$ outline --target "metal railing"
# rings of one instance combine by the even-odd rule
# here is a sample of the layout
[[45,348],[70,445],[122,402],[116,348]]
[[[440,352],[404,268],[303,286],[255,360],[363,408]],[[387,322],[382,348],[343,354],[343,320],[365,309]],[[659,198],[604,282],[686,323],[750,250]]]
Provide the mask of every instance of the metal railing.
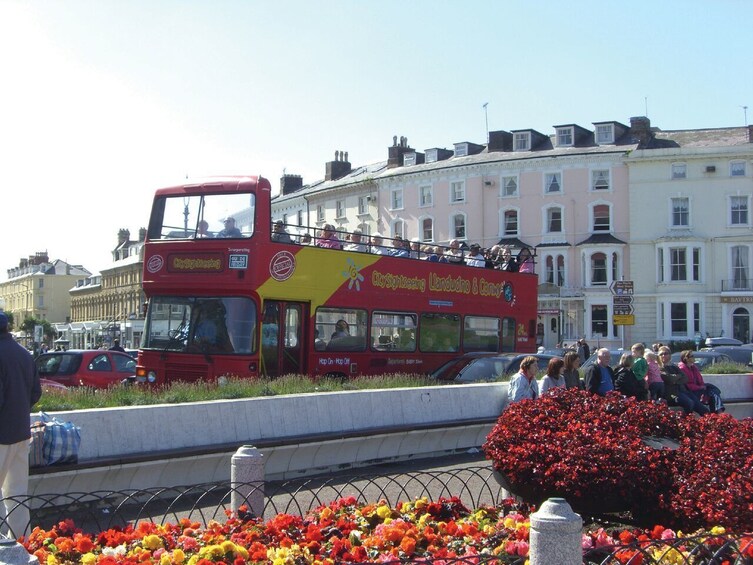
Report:
[[[423,497],[433,500],[456,495],[468,508],[504,504],[506,493],[494,478],[490,464],[449,470],[410,472],[388,475],[338,476],[300,479],[261,484],[231,484],[227,482],[183,487],[19,497],[4,500],[11,514],[21,508],[28,509],[31,516],[30,525],[48,529],[62,520],[70,519],[87,534],[146,521],[159,523],[176,522],[185,518],[205,525],[212,520],[223,522],[231,510],[230,503],[233,493],[242,490],[247,495],[255,490],[263,490],[265,497],[263,518],[267,520],[280,513],[304,515],[309,511],[338,499],[353,496],[360,503],[383,501],[394,507],[398,502]],[[645,541],[624,545],[604,545],[583,550],[583,563],[587,565],[636,563],[719,564],[724,563],[753,564],[753,550],[750,545],[751,535],[732,534],[708,535]],[[488,554],[465,558],[441,559],[441,564],[458,564],[501,563],[518,565],[526,562],[526,557]],[[600,517],[584,516],[585,523],[593,529],[598,526]],[[604,528],[625,526],[611,520]],[[434,563],[430,558],[420,558],[422,564]],[[6,529],[5,519],[0,519],[0,530]],[[412,560],[396,560],[395,563],[409,564]]]
[[741,291],[753,291],[753,279],[733,279],[731,280],[722,280],[721,282],[722,292]]

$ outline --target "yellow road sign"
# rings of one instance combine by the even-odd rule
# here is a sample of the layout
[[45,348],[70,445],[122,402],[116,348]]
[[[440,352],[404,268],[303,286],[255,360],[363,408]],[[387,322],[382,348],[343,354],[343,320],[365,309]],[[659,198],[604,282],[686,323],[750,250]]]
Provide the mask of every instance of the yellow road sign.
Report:
[[627,315],[613,315],[613,325],[635,325],[635,316],[636,315],[632,314]]

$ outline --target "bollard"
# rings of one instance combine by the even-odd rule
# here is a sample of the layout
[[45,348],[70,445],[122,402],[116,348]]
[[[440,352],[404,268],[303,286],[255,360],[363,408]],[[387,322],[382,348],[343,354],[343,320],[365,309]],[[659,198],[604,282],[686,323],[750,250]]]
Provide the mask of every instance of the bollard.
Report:
[[245,504],[254,516],[263,517],[265,503],[264,494],[264,466],[263,455],[255,446],[246,445],[240,447],[232,457],[231,462],[231,509],[235,512],[241,506]]
[[574,512],[565,499],[561,498],[551,498],[542,504],[539,510],[530,516],[530,565],[582,565],[583,557],[581,540],[582,532],[582,518]]
[[29,554],[24,547],[24,546],[12,539],[5,539],[0,537],[0,565],[39,565],[37,557]]

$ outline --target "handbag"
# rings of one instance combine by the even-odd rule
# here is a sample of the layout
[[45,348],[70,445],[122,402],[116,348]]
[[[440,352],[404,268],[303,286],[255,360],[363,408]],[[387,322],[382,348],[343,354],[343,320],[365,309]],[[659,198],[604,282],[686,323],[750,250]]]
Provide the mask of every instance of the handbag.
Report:
[[45,426],[43,454],[45,465],[51,465],[69,463],[77,463],[80,443],[80,428],[71,422],[63,422],[42,412],[40,414]]
[[31,436],[30,438],[29,461],[29,467],[41,467],[45,465],[44,452],[44,436],[46,427],[43,421],[35,421],[30,427]]

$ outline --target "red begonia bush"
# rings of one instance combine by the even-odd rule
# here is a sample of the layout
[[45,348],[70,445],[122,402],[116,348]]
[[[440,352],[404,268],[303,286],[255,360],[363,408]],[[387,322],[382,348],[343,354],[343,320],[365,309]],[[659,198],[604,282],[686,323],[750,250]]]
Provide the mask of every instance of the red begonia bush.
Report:
[[[647,525],[657,521],[686,529],[721,525],[743,530],[753,530],[753,423],[749,420],[737,421],[727,415],[685,416],[662,405],[637,401],[612,392],[605,397],[578,390],[558,389],[534,401],[526,400],[510,405],[502,414],[483,447],[487,457],[515,494],[537,504],[550,497],[565,497],[575,510],[590,514],[626,510]],[[661,448],[649,438],[663,438],[676,441],[677,449]]]

